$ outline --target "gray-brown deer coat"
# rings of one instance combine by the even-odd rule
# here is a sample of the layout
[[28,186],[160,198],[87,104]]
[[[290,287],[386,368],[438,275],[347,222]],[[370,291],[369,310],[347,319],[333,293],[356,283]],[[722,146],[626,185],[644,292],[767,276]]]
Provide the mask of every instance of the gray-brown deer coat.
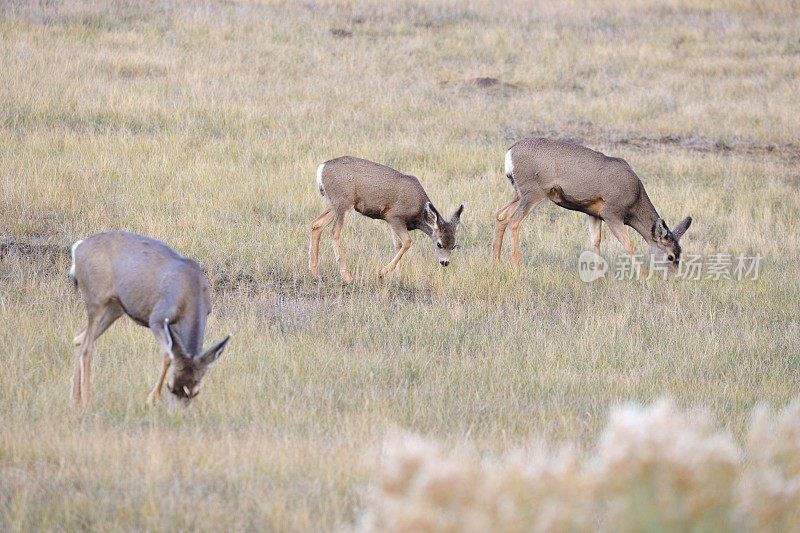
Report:
[[435,247],[439,263],[444,267],[450,264],[452,251],[456,248],[456,235],[464,205],[460,206],[449,220],[445,220],[433,205],[424,189],[416,177],[400,173],[390,167],[355,157],[346,156],[327,161],[319,166],[317,172],[317,188],[323,199],[326,209],[312,222],[309,258],[309,269],[315,277],[319,276],[318,257],[321,232],[328,223],[333,222],[332,237],[335,254],[343,281],[350,282],[353,278],[346,265],[341,248],[340,239],[345,216],[351,208],[369,218],[385,220],[391,228],[396,255],[380,271],[378,276],[383,277],[394,269],[411,245],[410,230],[421,230],[430,237]]
[[127,315],[138,324],[149,328],[156,339],[163,357],[162,372],[147,400],[152,405],[159,395],[169,367],[174,369],[168,387],[172,397],[186,404],[196,396],[208,367],[222,354],[230,336],[206,351],[202,351],[207,317],[212,310],[210,286],[200,266],[194,261],[181,255],[160,241],[144,236],[122,231],[95,234],[73,245],[70,275],[82,294],[87,311],[87,325],[75,336],[76,358],[73,380],[73,400],[87,404],[91,401],[90,379],[93,342],[121,316]]
[[497,212],[493,251],[494,258],[499,260],[505,231],[510,224],[512,231],[512,258],[517,265],[521,261],[520,242],[520,226],[533,208],[546,198],[564,208],[585,213],[589,218],[590,241],[595,253],[600,254],[601,224],[605,221],[628,254],[634,256],[634,245],[625,228],[626,224],[637,231],[650,246],[650,251],[657,259],[669,262],[673,270],[678,266],[681,255],[680,239],[692,222],[691,216],[686,218],[670,230],[651,202],[640,179],[625,160],[607,156],[599,152],[574,143],[542,138],[527,138],[516,143],[506,152],[505,173],[514,188],[514,194],[510,202]]

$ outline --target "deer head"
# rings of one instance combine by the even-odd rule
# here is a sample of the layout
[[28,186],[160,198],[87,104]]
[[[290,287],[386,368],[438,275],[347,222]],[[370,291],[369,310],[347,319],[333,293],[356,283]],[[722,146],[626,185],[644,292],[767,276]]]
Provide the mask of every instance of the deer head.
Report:
[[182,407],[187,407],[200,391],[202,387],[202,381],[208,369],[221,355],[230,340],[230,335],[202,353],[198,355],[187,353],[182,344],[179,336],[175,335],[165,319],[164,331],[170,351],[172,374],[169,379],[167,386],[170,396],[170,405],[177,401]]
[[670,230],[667,226],[664,220],[659,217],[652,226],[652,233],[653,241],[651,245],[651,254],[656,260],[661,261],[667,260],[675,271],[679,265],[681,257],[681,248],[679,242],[681,238],[692,223],[692,217],[687,217]]
[[449,221],[445,220],[436,209],[431,202],[426,202],[424,210],[424,216],[432,231],[431,238],[436,250],[437,258],[440,265],[444,267],[448,266],[450,263],[452,251],[457,248],[456,236],[460,221],[460,217],[464,210],[464,204],[460,205],[451,217]]

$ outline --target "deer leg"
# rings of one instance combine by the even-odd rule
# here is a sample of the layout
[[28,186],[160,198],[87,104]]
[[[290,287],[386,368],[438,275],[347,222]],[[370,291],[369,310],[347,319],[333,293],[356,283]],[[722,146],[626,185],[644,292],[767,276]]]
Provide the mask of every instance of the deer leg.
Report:
[[75,404],[79,404],[81,401],[82,364],[81,359],[82,348],[81,346],[86,338],[88,324],[86,325],[76,335],[73,340],[73,344],[75,348],[75,360],[72,381],[72,399]]
[[94,334],[99,324],[99,320],[98,315],[94,314],[89,317],[87,325],[84,331],[84,337],[82,342],[76,351],[77,358],[75,371],[73,377],[73,398],[84,405],[88,405],[91,401],[90,380],[91,382],[91,359],[95,335]]
[[159,377],[152,390],[147,397],[147,404],[149,407],[153,407],[161,393],[162,388],[168,371],[171,365],[171,356],[167,353],[162,353],[162,368]]
[[636,277],[640,279],[640,265],[635,255],[635,250],[634,243],[627,231],[623,222],[616,220],[605,219],[609,227],[614,235],[624,248],[627,254],[630,256],[632,264],[635,270]]
[[72,381],[72,398],[74,403],[78,405],[81,401],[81,390],[80,386],[81,382],[81,370],[82,366],[80,356],[80,350],[76,348],[75,356],[75,360]]
[[311,223],[311,234],[309,254],[309,268],[313,276],[319,277],[318,261],[319,251],[319,246],[321,234],[325,226],[333,219],[334,215],[331,208],[328,208]]
[[519,196],[515,194],[514,198],[506,205],[497,212],[496,217],[496,224],[495,233],[492,244],[492,252],[494,260],[499,260],[505,231],[509,223],[508,216],[517,207],[520,200]]
[[[101,317],[99,324],[94,334],[94,339],[96,339],[102,335],[114,322],[124,314],[124,312],[118,305],[108,307]],[[73,342],[74,346],[80,346],[86,338],[87,325],[74,337]]]
[[94,335],[95,340],[101,336],[116,320],[123,316],[124,312],[121,307],[115,305],[106,309],[106,311],[101,318],[100,323]]
[[86,330],[86,326],[79,331],[73,339],[73,345],[77,347],[78,346],[83,343],[82,342],[85,337]]
[[392,228],[400,240],[400,246],[391,261],[378,272],[378,278],[384,278],[390,272],[395,269],[405,253],[411,248],[411,236],[405,226],[405,223],[402,223],[402,227],[399,223],[396,227],[393,223]]
[[72,398],[74,403],[77,404],[81,402],[81,370],[82,366],[80,356],[80,347],[84,340],[86,335],[87,327],[85,327],[73,338],[73,344],[75,347],[75,360],[72,381]]
[[529,215],[533,208],[537,206],[544,198],[544,196],[540,196],[524,204],[520,204],[512,215],[510,221],[512,233],[512,260],[515,266],[519,266],[522,258],[520,244],[520,234],[522,222]]
[[395,255],[400,252],[400,251],[402,247],[402,240],[392,228],[391,232],[392,234],[393,246]]
[[510,201],[498,211],[495,218],[499,221],[503,221],[513,212],[516,207],[514,204],[518,203],[520,201],[520,197],[516,192]]
[[117,305],[105,307],[104,311],[91,313],[87,326],[72,340],[76,347],[76,361],[73,374],[72,389],[73,400],[77,403],[82,401],[83,405],[88,405],[91,401],[90,385],[91,381],[91,363],[94,341],[102,335],[124,312]]
[[340,242],[342,228],[344,221],[345,213],[337,213],[335,217],[334,224],[332,231],[332,236],[335,256],[339,265],[342,278],[345,283],[350,283],[352,280],[352,276],[346,265],[341,249]]
[[589,226],[589,232],[590,244],[592,247],[593,251],[596,255],[600,255],[601,233],[602,219],[591,215],[587,215]]
[[614,235],[624,248],[629,256],[635,257],[634,241],[633,242],[621,221],[607,219],[606,222]]
[[393,246],[395,254],[399,251],[402,245],[402,241],[400,238],[394,230],[395,229],[390,229]]
[[153,407],[159,397],[168,371],[171,365],[174,356],[170,342],[167,337],[164,330],[164,322],[160,317],[167,317],[173,315],[175,310],[170,308],[163,308],[153,311],[150,318],[149,327],[155,338],[162,356],[162,367],[158,378],[147,398],[146,402],[149,407]]

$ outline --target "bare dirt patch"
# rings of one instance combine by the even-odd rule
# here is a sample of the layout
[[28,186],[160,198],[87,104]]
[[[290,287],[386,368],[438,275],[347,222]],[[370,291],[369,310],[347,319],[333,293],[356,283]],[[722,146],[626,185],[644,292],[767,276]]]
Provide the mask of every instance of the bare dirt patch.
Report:
[[47,243],[37,243],[10,238],[0,242],[0,259],[3,269],[8,268],[22,267],[23,264],[39,269],[44,274],[50,274],[58,272],[69,258],[69,248]]
[[440,80],[439,85],[443,88],[453,88],[461,92],[469,93],[484,92],[489,94],[510,95],[511,93],[520,89],[519,85],[507,82],[495,77],[476,77],[462,80]]
[[674,135],[634,135],[629,133],[604,130],[589,122],[581,122],[574,124],[568,124],[562,127],[546,126],[536,127],[527,133],[518,133],[510,128],[506,130],[506,136],[513,142],[527,136],[551,137],[586,145],[607,144],[618,146],[628,146],[648,151],[661,147],[673,148],[700,153],[718,153],[758,158],[770,157],[789,163],[800,162],[800,144],[790,143],[759,143],[746,139],[731,139],[727,140],[710,138],[697,135],[686,136]]
[[[225,270],[216,272],[210,276],[210,282],[214,292],[240,292],[252,296],[261,290],[263,284],[261,281],[249,273],[243,272],[232,273]],[[206,272],[207,277],[210,274]]]
[[399,284],[390,289],[390,294],[394,299],[413,304],[430,305],[433,301],[433,293],[429,290],[421,290]]
[[622,137],[611,142],[621,145],[630,145],[647,149],[657,146],[676,146],[687,150],[699,152],[717,152],[739,154],[762,157],[767,156],[773,156],[791,161],[800,161],[800,145],[788,143],[776,144],[763,144],[755,143],[744,140],[737,140],[727,141],[719,139],[710,139],[695,135],[684,137],[672,135],[665,136],[654,136]]
[[342,28],[332,28],[329,30],[331,35],[337,38],[342,39],[348,39],[353,37],[353,32]]
[[285,333],[303,328],[314,318],[324,312],[324,304],[322,300],[318,298],[298,297],[288,297],[281,295],[275,295],[272,306],[271,307],[274,311],[271,317],[271,322],[278,327],[281,331]]
[[23,287],[32,280],[51,278],[58,278],[67,283],[67,275],[69,260],[69,248],[48,243],[40,242],[30,242],[20,239],[6,238],[0,242],[0,291],[10,290],[14,292],[14,287]]

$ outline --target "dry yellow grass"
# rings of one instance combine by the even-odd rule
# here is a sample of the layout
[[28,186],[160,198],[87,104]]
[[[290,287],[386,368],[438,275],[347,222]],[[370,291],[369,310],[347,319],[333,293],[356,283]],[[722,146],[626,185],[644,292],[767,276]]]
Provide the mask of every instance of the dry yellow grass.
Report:
[[[5,349],[0,377],[0,529],[237,529],[314,530],[347,527],[360,516],[375,456],[388,432],[400,427],[451,445],[467,442],[481,452],[503,454],[539,437],[586,446],[597,437],[612,406],[670,396],[682,407],[704,406],[739,440],[746,432],[750,410],[760,400],[782,408],[797,394],[800,374],[798,310],[800,103],[796,84],[800,71],[800,11],[796,2],[626,0],[616,3],[555,2],[551,4],[460,2],[412,3],[2,3],[0,17],[0,238],[33,246],[0,250],[0,341]],[[627,159],[642,177],[657,208],[671,225],[688,213],[696,219],[683,244],[690,253],[759,253],[763,258],[759,280],[582,284],[575,265],[588,240],[582,217],[549,205],[532,214],[524,232],[525,264],[519,271],[488,261],[493,213],[512,193],[501,171],[504,152],[513,141],[532,133],[569,137]],[[95,404],[84,412],[68,405],[73,336],[83,322],[83,308],[67,280],[66,247],[86,234],[119,227],[158,237],[202,263],[216,287],[208,337],[235,332],[229,350],[210,374],[193,414],[171,418],[142,404],[160,365],[150,333],[123,320],[99,340],[94,359]],[[342,238],[356,281],[342,287],[324,236],[321,284],[306,275],[308,224],[321,210],[313,175],[319,162],[344,154],[360,155],[417,175],[442,211],[466,202],[461,250],[449,270],[438,268],[424,236],[417,235],[398,275],[380,284],[375,274],[391,253],[389,231],[383,224],[351,215]],[[495,76],[507,85],[476,87],[469,79]],[[603,250],[616,254],[621,248],[606,232]]]

